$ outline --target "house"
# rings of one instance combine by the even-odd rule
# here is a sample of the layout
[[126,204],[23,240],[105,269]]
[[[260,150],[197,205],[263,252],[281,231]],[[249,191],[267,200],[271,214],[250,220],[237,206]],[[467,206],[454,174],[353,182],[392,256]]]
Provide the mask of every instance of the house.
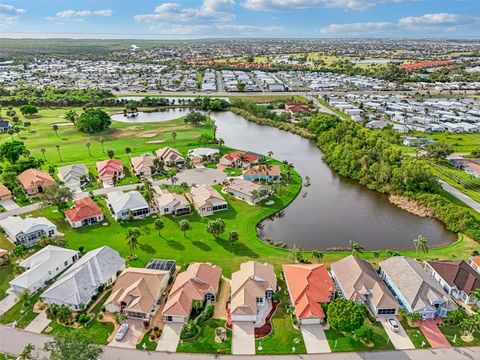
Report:
[[468,263],[476,272],[480,274],[480,255],[476,255],[478,256],[473,256],[468,259]]
[[365,304],[373,315],[396,315],[399,308],[399,304],[373,267],[370,262],[351,256],[345,258],[331,264],[330,272],[335,284],[339,296],[348,300],[351,300],[359,304]]
[[147,269],[164,270],[169,272],[171,278],[173,277],[176,271],[176,264],[175,260],[169,259],[171,260],[157,259],[150,259],[147,265],[146,266]]
[[281,171],[278,165],[267,166],[263,165],[257,165],[248,168],[243,171],[243,179],[249,181],[263,181],[268,183],[273,182],[277,182],[281,180]]
[[101,181],[110,185],[113,185],[115,181],[124,177],[123,165],[121,160],[113,159],[106,160],[100,161],[96,163],[98,175]]
[[259,156],[252,153],[240,151],[236,151],[225,155],[220,158],[219,164],[228,167],[244,167],[249,164],[258,162]]
[[192,187],[187,195],[187,197],[193,204],[198,213],[202,216],[207,216],[211,215],[216,212],[225,210],[228,208],[228,204],[220,194],[213,187],[204,184],[202,185]]
[[327,304],[334,298],[336,290],[335,286],[324,264],[286,264],[282,266],[287,287],[291,301],[295,309],[295,315],[301,324],[319,324],[324,322],[326,316],[321,304]]
[[156,152],[156,156],[166,164],[174,164],[178,167],[182,167],[185,163],[185,160],[181,153],[177,150],[173,148],[167,147],[163,147],[165,148],[158,149]]
[[49,173],[42,170],[34,169],[27,169],[19,175],[17,178],[26,194],[33,195],[44,192],[45,188],[56,183]]
[[58,235],[57,228],[54,224],[44,217],[31,217],[23,218],[16,216],[10,216],[0,221],[0,225],[4,230],[7,237],[14,243],[23,245],[27,247],[34,246],[42,236],[51,237]]
[[28,290],[31,295],[46,285],[46,283],[55,277],[75,262],[78,258],[78,251],[67,249],[51,245],[48,245],[21,262],[19,266],[23,268],[25,271],[9,282],[12,289],[15,293],[20,293]]
[[74,192],[81,192],[81,187],[86,185],[90,182],[89,170],[85,164],[73,164],[58,168],[58,176],[60,180],[64,182],[66,186]]
[[131,163],[133,170],[135,173],[139,178],[143,178],[147,177],[148,178],[152,176],[152,168],[154,164],[154,156],[150,154],[147,153],[140,156],[131,158]]
[[116,280],[111,293],[105,303],[106,310],[111,313],[124,313],[128,318],[141,320],[147,322],[154,317],[158,309],[160,299],[167,286],[170,275],[169,271],[141,268],[130,267],[123,270]]
[[230,317],[232,322],[239,321],[244,321],[253,322],[256,327],[262,326],[266,318],[272,309],[272,298],[277,289],[277,281],[273,266],[269,264],[262,264],[256,261],[248,261],[240,265],[240,270],[232,274],[231,285],[231,296],[229,306]]
[[0,183],[0,201],[12,199],[12,194],[11,192],[4,184]]
[[111,192],[107,194],[107,201],[111,210],[112,214],[116,220],[127,220],[131,215],[135,219],[141,219],[150,214],[150,209],[148,204],[141,194],[141,193],[135,190],[135,191],[126,192],[118,191]]
[[251,181],[247,181],[242,179],[237,178],[232,180],[228,185],[224,187],[224,191],[240,199],[245,201],[250,204],[253,205],[259,202],[265,198],[269,196],[269,191],[267,187]]
[[285,110],[291,114],[300,113],[305,112],[303,113],[307,113],[311,112],[311,111],[308,105],[304,103],[300,102],[286,102],[284,108],[285,106]]
[[110,285],[115,281],[117,274],[125,268],[125,260],[114,250],[106,245],[88,252],[77,261],[61,275],[57,279],[41,296],[45,304],[50,304],[65,305],[75,311],[80,311],[89,304],[96,293],[103,288]]
[[188,321],[192,308],[193,301],[197,301],[209,303],[215,301],[219,287],[222,269],[207,263],[191,263],[185,271],[178,274],[170,292],[162,312],[163,322],[170,322],[185,323]]
[[203,148],[199,148],[188,150],[188,154],[189,158],[193,160],[202,161],[205,159],[208,161],[212,161],[220,152],[219,150],[214,148],[202,147]]
[[449,296],[444,291],[442,287],[422,266],[418,261],[404,256],[395,256],[380,262],[380,275],[384,280],[395,295],[402,306],[410,313],[419,313],[423,319],[432,319],[438,316],[445,317],[451,311],[457,308]]
[[12,130],[13,126],[10,122],[10,121],[4,119],[0,119],[0,132],[3,133],[8,132],[11,128]]
[[175,215],[182,215],[190,213],[191,209],[187,199],[184,195],[180,194],[172,193],[166,190],[159,187],[154,187],[155,193],[153,200],[158,211],[162,215],[174,214]]
[[102,211],[98,205],[89,197],[84,198],[75,200],[74,203],[74,207],[71,208],[65,211],[65,216],[67,220],[72,228],[78,228],[86,225],[90,225],[98,222],[103,221],[104,217]]
[[425,268],[428,273],[432,275],[434,279],[438,281],[443,288],[451,297],[460,301],[466,304],[475,304],[478,302],[471,299],[470,294],[472,291],[480,288],[480,274],[478,273],[469,265],[463,260],[448,260],[446,261],[427,261]]

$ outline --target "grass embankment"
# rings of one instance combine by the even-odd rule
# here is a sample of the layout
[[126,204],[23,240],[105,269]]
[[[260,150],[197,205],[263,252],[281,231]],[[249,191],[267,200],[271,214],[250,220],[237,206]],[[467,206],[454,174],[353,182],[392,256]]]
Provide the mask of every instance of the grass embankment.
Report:
[[223,342],[215,342],[215,330],[220,327],[226,328],[224,320],[209,319],[201,328],[197,336],[190,340],[181,340],[177,348],[177,352],[192,353],[226,354],[231,354],[232,331],[227,329],[226,340]]

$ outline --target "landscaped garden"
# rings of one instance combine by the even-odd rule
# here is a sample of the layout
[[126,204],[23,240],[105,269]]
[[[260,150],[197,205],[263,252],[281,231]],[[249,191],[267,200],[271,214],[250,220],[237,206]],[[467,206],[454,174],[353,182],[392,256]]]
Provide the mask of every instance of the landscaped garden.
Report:
[[[177,348],[177,352],[196,353],[207,353],[230,354],[231,350],[231,344],[232,338],[231,331],[226,328],[224,320],[213,319],[209,319],[201,326],[197,334],[190,339],[184,340],[180,340],[179,344]],[[217,329],[221,328],[226,329],[226,330],[225,337],[222,342],[219,338],[222,336],[217,334]]]

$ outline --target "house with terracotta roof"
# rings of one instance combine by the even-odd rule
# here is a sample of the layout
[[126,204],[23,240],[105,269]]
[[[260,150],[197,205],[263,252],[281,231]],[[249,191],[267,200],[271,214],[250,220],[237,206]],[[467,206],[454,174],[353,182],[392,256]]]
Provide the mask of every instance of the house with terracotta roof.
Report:
[[169,271],[143,268],[138,268],[130,267],[123,270],[116,280],[111,293],[105,303],[106,310],[111,313],[124,313],[129,319],[137,319],[148,322],[157,312],[159,305],[160,299],[168,284],[170,273]]
[[480,255],[476,255],[478,256],[473,256],[469,258],[467,262],[476,272],[480,274]]
[[370,262],[353,256],[349,256],[331,264],[330,272],[333,279],[339,296],[345,299],[354,301],[359,304],[365,304],[373,315],[395,315],[400,307],[392,293],[375,270]]
[[208,263],[191,263],[185,271],[178,274],[170,292],[162,312],[163,321],[167,322],[186,323],[191,315],[192,305],[194,301],[200,301],[206,303],[210,303],[215,301],[219,288],[222,270],[220,267],[212,265]]
[[100,161],[96,163],[97,172],[99,177],[101,181],[110,185],[113,185],[115,181],[124,177],[123,165],[121,160],[113,159],[108,159],[106,160]]
[[228,208],[228,204],[218,191],[209,185],[202,184],[202,185],[192,187],[189,193],[186,194],[188,200],[193,203],[194,207],[201,216],[208,216],[212,215],[216,212],[225,210]]
[[185,159],[179,151],[173,148],[169,147],[163,147],[165,148],[158,149],[155,153],[157,157],[161,160],[167,165],[174,164],[178,167],[182,167],[185,163]]
[[72,228],[78,228],[86,225],[90,225],[98,222],[103,221],[104,217],[102,211],[98,205],[89,197],[84,198],[75,200],[73,207],[65,211],[65,216],[67,220]]
[[12,199],[12,194],[11,192],[4,184],[0,183],[0,201],[5,200],[7,200]]
[[154,156],[151,154],[145,153],[147,154],[143,154],[140,156],[136,157],[132,157],[130,161],[134,172],[139,178],[148,178],[152,176],[152,168],[154,164]]
[[428,273],[432,275],[434,279],[438,281],[443,288],[451,297],[460,301],[466,304],[475,304],[480,302],[471,299],[470,294],[473,290],[480,289],[480,273],[477,273],[468,263],[463,260],[447,260],[443,261],[437,260],[427,261],[425,267]]
[[281,179],[281,171],[279,166],[277,165],[268,166],[264,165],[256,165],[252,167],[249,167],[243,171],[243,179],[249,181],[261,181],[269,183],[274,182],[279,182]]
[[[244,167],[249,164],[258,162],[259,158],[258,156],[252,153],[241,151],[235,151],[221,157],[218,164],[228,167]],[[242,160],[243,157],[243,162]]]
[[232,322],[253,322],[256,328],[262,326],[265,322],[266,318],[272,309],[272,298],[277,289],[277,281],[273,266],[266,263],[263,264],[256,261],[248,261],[240,265],[240,270],[232,274],[231,285],[231,295],[229,305],[229,311]]
[[46,187],[55,184],[55,181],[49,173],[45,171],[37,169],[27,169],[19,175],[17,178],[19,182],[26,194],[30,195],[34,195],[40,193],[44,191]]
[[288,112],[292,114],[299,113],[309,113],[311,112],[310,108],[307,104],[300,102],[288,102],[286,103],[285,104],[285,110]]
[[297,318],[301,324],[317,324],[324,323],[326,316],[321,304],[328,304],[335,296],[336,289],[332,279],[324,264],[285,264],[282,267],[291,301],[294,307]]
[[223,188],[223,191],[234,196],[239,199],[243,200],[252,205],[254,205],[269,196],[269,191],[267,187],[257,183],[251,181],[247,181],[239,178],[237,178],[230,181],[228,185]]

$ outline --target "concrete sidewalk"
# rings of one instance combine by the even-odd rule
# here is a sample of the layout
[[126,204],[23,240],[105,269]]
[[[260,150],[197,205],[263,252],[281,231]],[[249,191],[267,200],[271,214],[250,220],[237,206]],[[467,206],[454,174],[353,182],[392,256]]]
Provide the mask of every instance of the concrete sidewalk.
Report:
[[12,307],[14,306],[17,301],[17,295],[12,292],[10,291],[12,290],[7,290],[7,296],[3,299],[0,302],[0,316],[4,314],[6,312]]
[[51,320],[47,318],[46,312],[42,311],[25,329],[27,331],[40,334],[46,327],[50,324]]

